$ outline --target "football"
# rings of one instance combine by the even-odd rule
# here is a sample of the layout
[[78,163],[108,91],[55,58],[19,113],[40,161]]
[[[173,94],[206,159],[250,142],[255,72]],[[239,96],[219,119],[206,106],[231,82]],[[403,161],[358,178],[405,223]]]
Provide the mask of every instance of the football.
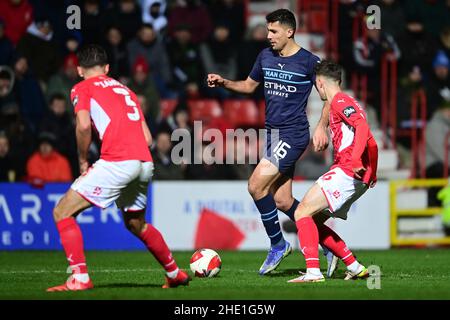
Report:
[[190,268],[196,277],[206,278],[206,277],[210,278],[216,276],[220,272],[222,264],[221,259],[217,252],[211,249],[198,249],[192,256],[190,260]]

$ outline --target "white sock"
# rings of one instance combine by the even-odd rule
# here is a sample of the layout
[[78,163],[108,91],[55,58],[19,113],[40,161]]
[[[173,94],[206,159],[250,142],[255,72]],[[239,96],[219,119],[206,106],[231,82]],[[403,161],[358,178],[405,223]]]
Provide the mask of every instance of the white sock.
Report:
[[347,267],[347,268],[350,272],[355,273],[355,274],[360,272],[361,266],[359,262],[358,261],[354,261],[353,263],[348,266]]
[[178,276],[179,268],[177,268],[177,269],[171,272],[166,272],[166,274],[169,278],[173,279],[176,278],[177,274]]
[[73,277],[77,280],[83,283],[87,283],[89,281],[89,277],[88,273],[76,273],[78,274],[73,274]]
[[307,270],[307,274],[308,273],[315,276],[322,276],[322,274],[319,268],[308,268]]

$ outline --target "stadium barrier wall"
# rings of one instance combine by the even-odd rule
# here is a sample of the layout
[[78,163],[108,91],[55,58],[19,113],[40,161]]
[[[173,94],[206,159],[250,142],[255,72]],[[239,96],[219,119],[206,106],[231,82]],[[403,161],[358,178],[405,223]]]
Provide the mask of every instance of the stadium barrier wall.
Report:
[[[197,246],[206,246],[218,249],[267,250],[268,241],[257,210],[247,191],[246,181],[232,182],[163,182],[159,181],[153,183],[149,188],[147,219],[160,229],[172,250],[192,250]],[[49,250],[62,249],[52,215],[53,207],[69,187],[69,184],[47,184],[41,190],[22,183],[0,183],[0,250]],[[362,249],[384,249],[390,246],[389,188],[388,183],[379,182],[375,188],[370,190],[355,203],[350,210],[348,220],[330,219],[329,225],[345,238],[350,247]],[[104,209],[92,208],[79,215],[77,219],[80,224],[85,242],[85,248],[89,250],[144,250],[143,244],[124,228],[121,212],[114,206]],[[313,182],[293,182],[294,197],[301,198]],[[296,233],[285,233],[286,238],[297,246]],[[281,224],[288,220],[283,213],[279,213]]]

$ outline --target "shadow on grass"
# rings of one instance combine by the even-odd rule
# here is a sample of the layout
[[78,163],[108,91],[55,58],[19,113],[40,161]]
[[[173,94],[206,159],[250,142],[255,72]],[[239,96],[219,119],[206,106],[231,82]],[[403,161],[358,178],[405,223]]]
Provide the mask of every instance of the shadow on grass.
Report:
[[105,284],[97,285],[94,287],[99,289],[103,288],[160,288],[162,287],[162,283],[160,284],[148,284],[130,283],[112,283],[108,284]]
[[[286,277],[288,276],[297,277],[306,272],[306,269],[302,268],[304,269],[290,269],[278,270],[274,271],[271,273],[264,276],[262,277],[270,277],[268,278],[275,277]],[[345,270],[336,270],[332,278],[338,279],[343,278],[341,279],[345,278]],[[326,270],[322,270],[323,273]],[[325,273],[324,276],[326,277]]]
[[307,271],[304,269],[285,269],[281,270],[277,270],[273,271],[270,273],[263,276],[261,277],[279,277],[294,276],[298,276],[300,275],[299,271],[303,272]]

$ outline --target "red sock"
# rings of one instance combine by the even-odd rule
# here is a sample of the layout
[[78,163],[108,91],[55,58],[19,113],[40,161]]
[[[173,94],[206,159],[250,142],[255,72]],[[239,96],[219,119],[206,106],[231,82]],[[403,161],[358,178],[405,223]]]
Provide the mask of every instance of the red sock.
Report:
[[343,260],[346,265],[347,266],[351,264],[356,261],[352,253],[343,240],[331,229],[325,225],[321,225],[319,228],[319,237],[321,245],[327,247],[332,253],[338,257]]
[[87,273],[86,259],[84,253],[82,233],[76,221],[73,217],[69,217],[62,220],[56,223],[56,224],[67,259],[72,269],[72,273]]
[[171,252],[162,236],[160,232],[150,224],[147,224],[147,228],[139,237],[144,243],[149,251],[150,251],[167,272],[175,271],[178,267],[175,261],[172,256]]
[[305,217],[295,222],[296,223],[301,250],[305,258],[307,268],[320,268],[319,257],[319,252],[318,248],[319,242],[319,237],[317,228],[315,223],[312,217]]

